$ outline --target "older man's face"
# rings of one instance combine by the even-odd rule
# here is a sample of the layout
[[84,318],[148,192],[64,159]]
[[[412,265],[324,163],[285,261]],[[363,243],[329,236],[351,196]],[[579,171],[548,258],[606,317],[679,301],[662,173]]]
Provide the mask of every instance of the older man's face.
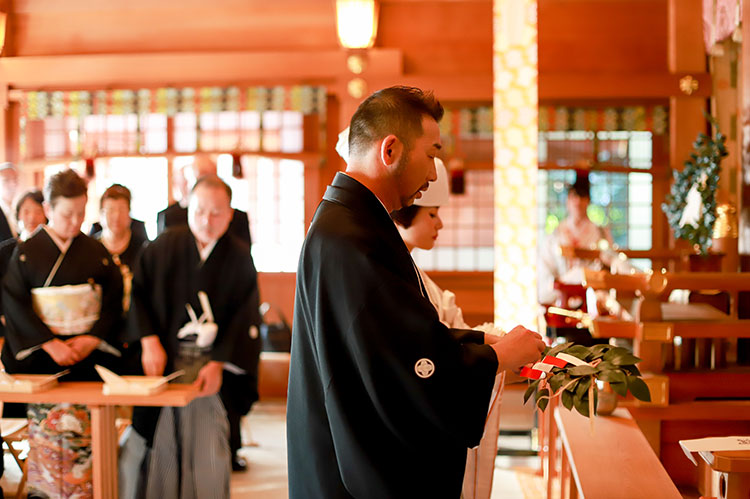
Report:
[[439,126],[437,122],[430,117],[425,116],[422,121],[423,135],[415,139],[409,152],[408,157],[403,159],[396,174],[399,187],[399,197],[402,205],[398,208],[409,206],[422,195],[423,191],[427,189],[429,183],[438,179],[434,159],[441,147]]
[[233,215],[233,211],[230,205],[230,198],[226,191],[222,188],[201,184],[191,193],[188,208],[188,222],[191,232],[201,245],[207,245],[217,240],[227,231]]

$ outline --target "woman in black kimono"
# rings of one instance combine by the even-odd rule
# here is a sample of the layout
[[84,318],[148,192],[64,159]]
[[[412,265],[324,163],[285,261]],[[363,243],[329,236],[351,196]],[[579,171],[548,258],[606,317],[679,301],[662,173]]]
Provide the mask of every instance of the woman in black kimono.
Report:
[[115,263],[119,266],[124,276],[128,273],[132,276],[131,272],[134,267],[137,258],[148,239],[143,232],[130,230],[132,219],[130,215],[131,199],[131,191],[126,187],[119,184],[113,184],[103,193],[100,203],[100,211],[102,227],[102,231],[97,233],[94,237],[102,242],[112,256]]
[[[51,177],[45,189],[45,212],[50,222],[27,240],[19,244],[12,257],[3,284],[3,304],[6,320],[6,341],[2,354],[3,364],[11,371],[17,373],[55,373],[67,369],[71,370],[65,380],[98,380],[94,364],[108,365],[120,352],[113,347],[116,322],[122,317],[122,281],[120,274],[103,245],[80,232],[87,200],[85,183],[73,170],[66,170]],[[28,482],[31,496],[52,497],[89,497],[92,493],[91,466],[90,413],[84,405],[67,404],[30,404],[28,413],[30,450],[28,461]]]
[[[118,328],[122,332],[125,326],[124,319],[129,309],[130,303],[130,293],[132,282],[134,265],[148,239],[143,231],[132,230],[132,221],[130,214],[131,192],[127,187],[119,184],[113,184],[103,194],[100,201],[100,211],[101,229],[92,236],[101,242],[109,252],[114,262],[119,268],[123,281],[123,320]],[[131,345],[127,344],[123,345],[123,355],[121,370],[129,374],[140,374],[140,344],[136,342]]]

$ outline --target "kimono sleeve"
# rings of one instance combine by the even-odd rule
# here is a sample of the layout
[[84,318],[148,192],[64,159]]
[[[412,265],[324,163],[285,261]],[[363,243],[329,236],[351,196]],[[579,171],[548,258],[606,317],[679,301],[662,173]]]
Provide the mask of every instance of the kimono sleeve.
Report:
[[26,262],[21,260],[18,249],[16,249],[11,258],[2,286],[2,301],[6,322],[6,340],[15,358],[21,352],[41,345],[55,338],[51,330],[46,326],[33,309],[31,293],[32,286],[26,275]]
[[[251,258],[238,264],[245,272],[235,274],[238,301],[237,306],[233,306],[234,312],[227,322],[225,330],[217,340],[211,355],[213,360],[231,363],[241,368],[253,376],[257,376],[258,362],[261,344],[257,329],[261,321],[259,309],[259,292],[257,280],[257,273]],[[251,326],[255,326],[256,334],[252,338],[251,333]],[[234,267],[236,273],[238,268]]]
[[122,276],[117,266],[112,260],[108,253],[103,256],[102,266],[100,270],[100,275],[97,280],[102,289],[102,300],[99,320],[94,323],[90,331],[86,334],[97,337],[106,341],[111,342],[116,339],[119,332],[117,326],[121,319],[123,314],[122,304],[123,298],[123,285]]
[[494,350],[489,346],[477,343],[483,337],[482,333],[450,330],[441,323],[435,310],[415,285],[388,267],[366,259],[353,261],[343,256],[334,260],[339,270],[329,269],[328,275],[358,276],[353,278],[334,279],[339,287],[331,294],[340,300],[333,310],[343,335],[343,340],[359,379],[349,380],[331,379],[327,395],[327,404],[332,412],[345,411],[351,402],[339,399],[342,394],[351,392],[346,385],[350,383],[362,384],[368,400],[361,400],[362,405],[369,405],[392,432],[405,442],[430,442],[437,435],[467,448],[477,445],[482,436],[498,364]]
[[125,339],[126,342],[139,342],[142,337],[160,333],[158,326],[159,322],[152,307],[154,283],[154,273],[157,266],[158,251],[156,249],[159,243],[155,242],[144,247],[137,259],[133,271],[133,277],[131,291],[131,299]]

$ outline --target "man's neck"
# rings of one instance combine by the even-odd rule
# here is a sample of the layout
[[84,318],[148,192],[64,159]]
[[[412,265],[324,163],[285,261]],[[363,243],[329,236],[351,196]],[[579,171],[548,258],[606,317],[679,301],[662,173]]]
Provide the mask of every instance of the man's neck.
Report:
[[400,208],[398,198],[398,194],[394,195],[394,189],[392,185],[392,179],[372,175],[360,168],[349,166],[344,173],[361,183],[377,197],[383,205],[388,213]]

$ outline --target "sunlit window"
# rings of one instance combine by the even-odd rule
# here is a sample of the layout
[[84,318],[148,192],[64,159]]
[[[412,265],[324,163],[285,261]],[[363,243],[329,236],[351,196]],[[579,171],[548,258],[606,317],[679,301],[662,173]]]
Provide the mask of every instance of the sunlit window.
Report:
[[493,249],[494,233],[494,187],[492,170],[470,170],[465,173],[465,194],[451,194],[449,204],[440,208],[439,215],[445,227],[439,233],[435,247],[428,251],[415,249],[413,254],[416,263],[425,270],[458,271],[492,271],[494,266],[494,253]]
[[253,257],[257,270],[265,272],[295,272],[304,236],[304,163],[296,160],[274,159],[253,155],[241,155],[242,179],[233,175],[233,157],[227,153],[218,157],[218,175],[232,187],[233,197],[232,206],[248,213],[253,244],[252,249]]
[[197,123],[198,119],[196,114],[192,113],[177,113],[174,117],[174,149],[178,152],[196,152],[198,138]]
[[576,175],[574,168],[591,164],[606,165],[606,169],[594,169],[589,173],[591,200],[588,210],[589,218],[598,225],[608,227],[617,246],[624,248],[638,250],[652,249],[652,175],[648,170],[652,168],[652,136],[650,132],[618,132],[556,131],[540,133],[539,150],[540,167],[537,192],[538,224],[540,241],[553,232],[566,215],[567,186],[575,181]]
[[[174,200],[183,198],[179,188],[168,185],[170,162],[177,181],[181,170],[193,162],[195,153],[210,154],[217,162],[218,173],[233,189],[232,207],[248,213],[253,244],[253,255],[258,270],[268,272],[295,272],[304,235],[304,163],[295,159],[284,159],[283,154],[295,155],[304,149],[304,114],[299,111],[222,111],[218,112],[177,112],[170,118],[165,114],[90,114],[83,117],[43,118],[27,122],[25,138],[30,158],[60,158],[60,162],[45,167],[44,178],[66,167],[74,167],[82,176],[89,175],[89,201],[83,231],[99,219],[99,197],[113,183],[123,184],[132,191],[131,216],[145,222],[149,238],[156,238],[156,214],[167,207],[170,191]],[[172,130],[172,159],[159,155],[168,152],[168,130]],[[274,153],[272,158],[262,156],[263,152]],[[76,157],[86,160],[64,161]]]
[[[132,197],[131,204],[131,217],[143,221],[150,239],[154,239],[157,235],[156,214],[167,207],[167,177],[168,163],[166,158],[162,157],[145,158],[141,157],[117,157],[96,160],[96,199],[100,198],[106,189],[114,183],[118,183],[130,189]],[[98,213],[98,204],[92,208]]]

